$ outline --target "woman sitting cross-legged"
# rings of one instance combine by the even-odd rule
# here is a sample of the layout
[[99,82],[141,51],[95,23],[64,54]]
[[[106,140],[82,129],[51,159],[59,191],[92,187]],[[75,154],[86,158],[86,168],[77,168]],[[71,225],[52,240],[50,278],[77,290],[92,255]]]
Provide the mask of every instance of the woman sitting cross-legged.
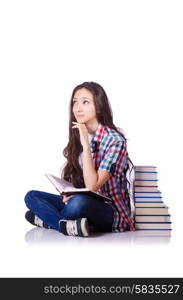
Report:
[[128,159],[126,140],[123,134],[113,123],[112,113],[107,95],[102,87],[98,84],[94,82],[84,82],[74,88],[71,98],[70,105],[69,136],[69,141],[63,152],[67,161],[62,172],[62,177],[74,186],[79,188],[86,187],[92,191],[96,191],[110,198],[113,201],[101,201],[94,197],[79,193],[75,195],[65,196],[57,195],[35,190],[29,191],[25,196],[25,200],[26,206],[30,209],[26,213],[25,218],[32,224],[42,227],[55,229],[66,235],[81,236],[88,236],[93,232],[122,232],[128,230],[135,230],[134,225],[134,220],[131,213],[130,199],[127,179]]

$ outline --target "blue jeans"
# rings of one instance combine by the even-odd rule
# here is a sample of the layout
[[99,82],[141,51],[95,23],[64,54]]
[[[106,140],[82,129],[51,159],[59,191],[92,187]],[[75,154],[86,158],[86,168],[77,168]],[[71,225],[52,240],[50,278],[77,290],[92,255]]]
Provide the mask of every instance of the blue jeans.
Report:
[[30,190],[25,196],[25,202],[27,207],[45,223],[55,229],[61,231],[59,223],[60,219],[74,220],[79,218],[86,217],[88,221],[89,229],[90,232],[111,232],[114,218],[114,211],[110,204],[86,195],[79,193],[75,195],[68,200],[67,205],[62,201],[62,196],[40,191],[34,190]]

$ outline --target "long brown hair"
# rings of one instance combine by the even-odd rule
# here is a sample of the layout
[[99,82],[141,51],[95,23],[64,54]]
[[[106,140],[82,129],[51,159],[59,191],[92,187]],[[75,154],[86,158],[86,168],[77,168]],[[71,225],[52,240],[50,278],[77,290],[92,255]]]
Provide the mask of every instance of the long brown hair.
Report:
[[92,94],[94,99],[94,103],[96,111],[96,117],[98,122],[103,125],[113,129],[125,138],[123,134],[119,131],[113,123],[113,116],[111,107],[106,93],[102,87],[98,83],[92,82],[84,82],[74,88],[71,98],[69,108],[69,140],[67,145],[63,151],[63,154],[67,160],[67,163],[63,171],[63,178],[68,181],[72,183],[76,187],[85,187],[82,170],[78,160],[79,156],[82,151],[82,146],[80,141],[79,130],[72,130],[72,122],[76,122],[76,120],[73,111],[73,99],[75,94],[77,90],[84,88],[88,89]]

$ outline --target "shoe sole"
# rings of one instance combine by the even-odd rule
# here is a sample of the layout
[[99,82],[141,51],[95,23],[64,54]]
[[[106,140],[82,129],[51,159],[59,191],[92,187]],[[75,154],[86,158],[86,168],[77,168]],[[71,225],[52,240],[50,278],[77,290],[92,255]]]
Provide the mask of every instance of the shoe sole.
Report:
[[81,226],[82,236],[86,236],[85,237],[89,236],[89,231],[87,218],[82,218],[81,221]]

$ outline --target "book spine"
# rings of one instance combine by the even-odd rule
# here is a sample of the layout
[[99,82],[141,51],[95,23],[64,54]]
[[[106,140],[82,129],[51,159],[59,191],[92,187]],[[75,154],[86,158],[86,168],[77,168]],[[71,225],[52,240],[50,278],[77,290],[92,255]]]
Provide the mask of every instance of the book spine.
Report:
[[157,187],[147,186],[143,187],[145,186],[134,186],[134,190],[136,194],[136,192],[141,192],[150,193],[159,192],[158,188]]
[[155,179],[153,180],[157,180],[157,172],[148,172],[136,171],[135,174],[135,179],[138,180],[144,180],[146,179],[151,180]]
[[136,222],[135,224],[135,228],[138,229],[148,229],[152,230],[150,229],[159,230],[170,230],[171,228],[171,222],[155,222],[157,223],[150,222],[152,223],[148,222],[150,223],[146,222]]
[[156,172],[156,169],[158,169],[154,166],[135,166],[135,172],[140,172],[138,171],[143,172]]
[[166,207],[166,206],[164,202],[135,202],[135,207],[163,207],[161,208],[165,207]]
[[160,192],[135,192],[134,195],[136,198],[162,198],[162,197]]
[[158,180],[135,180],[134,184],[136,185],[134,186],[142,186],[147,187],[145,186],[153,187],[157,187],[158,185],[157,186]]
[[158,208],[160,207],[138,207],[134,208],[136,209],[136,215],[167,215],[168,213],[168,207]]

